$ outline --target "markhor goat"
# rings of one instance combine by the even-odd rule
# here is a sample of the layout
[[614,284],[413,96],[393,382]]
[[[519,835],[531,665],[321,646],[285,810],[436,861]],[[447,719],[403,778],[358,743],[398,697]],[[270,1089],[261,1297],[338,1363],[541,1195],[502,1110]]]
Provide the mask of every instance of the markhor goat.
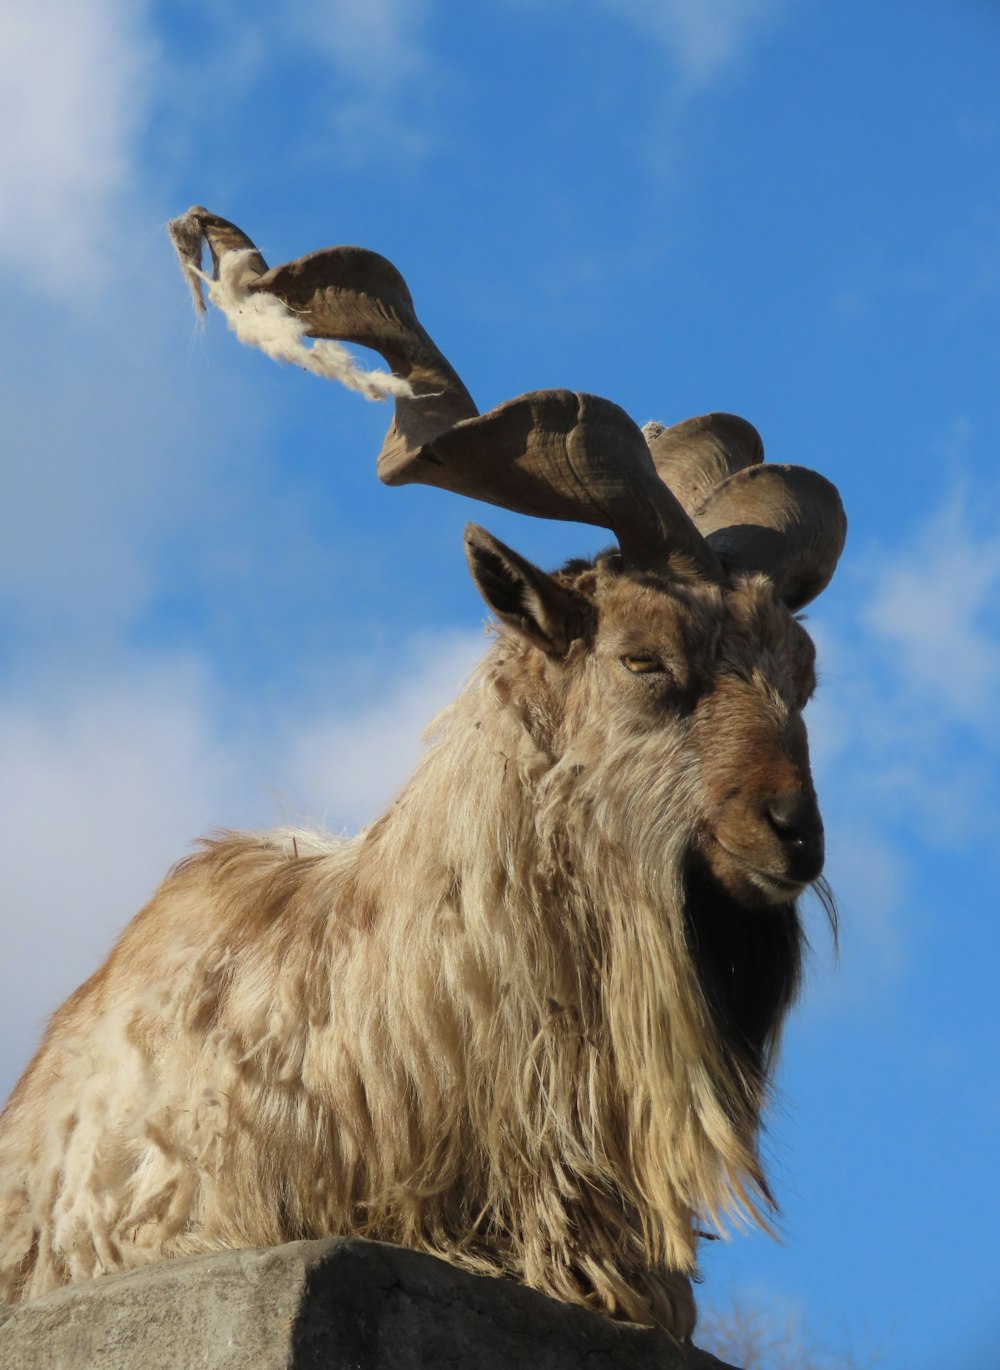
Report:
[[[757,432],[729,414],[640,429],[609,401],[559,390],[527,394],[483,415],[417,320],[404,281],[385,259],[357,248],[330,249],[271,270],[238,228],[196,208],[171,228],[200,305],[203,282],[242,338],[396,403],[378,471],[390,485],[418,480],[533,515],[590,522],[613,532],[618,548],[548,575],[474,525],[465,540],[472,576],[499,622],[498,639],[457,701],[437,719],[424,759],[387,813],[350,841],[300,831],[218,836],[178,865],[123,934],[105,964],[61,1006],[0,1120],[0,1300],[30,1299],[60,1284],[166,1257],[346,1232],[388,1240],[687,1338],[695,1325],[690,1285],[699,1228],[739,1214],[763,1223],[771,1201],[757,1150],[762,1103],[781,1024],[797,988],[803,938],[795,900],[822,872],[823,840],[801,713],[814,688],[814,648],[794,613],[828,583],[847,529],[835,488],[802,467],[764,465]],[[340,342],[378,348],[394,374],[360,372]],[[200,271],[202,241],[212,250],[213,274]]]

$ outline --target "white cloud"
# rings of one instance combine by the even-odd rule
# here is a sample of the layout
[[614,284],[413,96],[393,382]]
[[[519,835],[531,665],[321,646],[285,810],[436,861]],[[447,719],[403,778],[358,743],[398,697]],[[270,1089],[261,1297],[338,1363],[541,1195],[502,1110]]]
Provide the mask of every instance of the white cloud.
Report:
[[116,932],[150,895],[158,879],[200,831],[231,813],[237,770],[212,736],[210,703],[204,681],[193,667],[181,665],[87,686],[68,697],[7,706],[0,714],[0,869],[4,871],[3,948],[0,989],[7,1023],[0,1074],[8,1080],[34,1037],[40,1018],[96,966]]
[[7,1026],[0,1052],[0,1100],[29,1055],[43,1016],[96,967],[118,931],[149,897],[159,880],[198,836],[224,826],[264,827],[286,821],[327,822],[334,831],[357,827],[377,815],[408,772],[419,753],[421,729],[454,694],[486,644],[481,633],[420,638],[400,647],[386,673],[396,684],[383,697],[333,717],[275,720],[269,739],[232,725],[231,709],[195,660],[138,667],[128,674],[71,684],[28,701],[0,706],[0,867],[4,872],[0,996]]
[[[199,519],[208,520],[237,451],[251,481],[260,440],[262,400],[226,354],[217,363],[186,351],[187,305],[164,232],[123,251],[119,269],[120,308],[110,313],[95,309],[75,328],[54,326],[48,336],[38,333],[36,305],[16,298],[8,304],[0,347],[0,409],[4,413],[3,498],[0,502],[0,601],[7,627],[39,649],[56,640],[64,661],[72,638],[90,653],[103,652],[122,629],[134,624],[171,579],[163,548],[169,537]],[[241,528],[212,529],[214,540],[243,537]]]
[[824,685],[809,715],[816,764],[833,772],[864,757],[873,762],[883,785],[903,789],[922,771],[925,790],[975,769],[977,760],[995,758],[1000,742],[995,706],[1000,681],[1000,533],[978,530],[958,499],[930,521],[907,546],[871,552],[855,572],[856,585],[868,587],[852,606],[852,619],[833,625],[827,620],[816,634]]
[[850,618],[834,626],[826,619],[816,634],[824,684],[808,715],[813,765],[828,827],[829,877],[844,909],[847,948],[860,943],[886,972],[905,966],[907,938],[899,923],[907,907],[923,898],[917,872],[932,868],[933,854],[944,854],[952,865],[955,895],[961,898],[962,857],[975,852],[978,864],[996,852],[1000,826],[1000,732],[994,711],[1000,680],[1000,636],[997,607],[1000,590],[1000,536],[977,530],[958,499],[935,517],[906,545],[873,553],[855,571],[855,583],[866,590],[850,606]]
[[676,68],[686,92],[691,92],[711,84],[725,68],[741,57],[759,30],[771,22],[785,6],[785,0],[600,0],[605,8],[624,18],[662,46]]
[[908,692],[924,696],[937,715],[994,731],[996,703],[1000,690],[1000,611],[1000,535],[977,535],[970,526],[961,503],[957,501],[935,518],[905,559],[886,560],[866,615],[866,623],[892,656],[899,676],[907,681]]
[[114,212],[122,194],[128,190],[134,146],[145,119],[151,52],[143,5],[127,0],[42,0],[39,4],[5,5],[0,60],[0,125],[5,133],[0,148],[0,260],[18,276],[57,297],[85,297],[106,278],[115,244]]
[[305,814],[336,830],[341,828],[356,829],[380,812],[419,756],[421,734],[434,715],[457,693],[457,687],[484,653],[486,642],[481,634],[453,633],[416,640],[402,648],[391,669],[400,683],[388,697],[349,715],[315,720],[299,728],[289,747],[289,772],[292,783],[286,801],[290,820]]
[[[377,147],[411,159],[429,146],[416,109],[431,84],[428,53],[421,40],[428,7],[426,0],[311,0],[286,8],[222,5],[198,18],[198,40],[190,52],[181,53],[177,36],[166,22],[156,34],[148,0],[41,0],[37,5],[5,6],[0,65],[0,263],[15,271],[15,281],[75,307],[88,307],[111,280],[121,248],[143,210],[137,153],[155,103],[163,105],[160,134],[164,146],[194,146],[206,118],[225,122],[285,63],[312,62],[309,87],[303,94],[309,122],[299,130],[299,150],[314,136],[326,154],[361,163]],[[144,223],[154,232],[159,213]]]
[[372,94],[390,94],[400,82],[420,73],[428,61],[419,40],[428,9],[426,0],[338,0],[334,6],[323,0],[308,0],[289,16],[290,26],[285,32],[297,32],[303,39],[320,48],[344,79]]
[[170,34],[176,47],[162,83],[169,96],[173,126],[183,128],[182,144],[194,141],[206,122],[235,124],[247,146],[254,144],[258,127],[264,140],[273,135],[275,124],[270,93],[277,79],[292,79],[296,114],[293,140],[282,139],[282,154],[296,161],[363,165],[370,156],[384,155],[401,165],[428,149],[427,113],[443,83],[424,35],[430,0],[300,0],[283,8],[254,1],[219,0],[199,17],[196,43]]
[[828,824],[828,845],[831,855],[826,874],[836,894],[842,927],[841,943],[845,963],[856,969],[864,965],[865,969],[851,978],[865,982],[874,969],[876,977],[900,971],[906,965],[906,940],[899,923],[907,891],[907,863],[895,843],[880,832],[878,824],[838,812]]
[[340,0],[333,6],[322,0],[311,0],[295,11],[293,23],[284,29],[286,38],[296,37],[310,52],[322,54],[328,64],[330,76],[326,114],[336,135],[335,149],[341,161],[360,165],[375,149],[390,148],[401,157],[419,157],[429,149],[430,139],[420,124],[419,98],[435,84],[430,59],[421,39],[429,7],[425,0]]

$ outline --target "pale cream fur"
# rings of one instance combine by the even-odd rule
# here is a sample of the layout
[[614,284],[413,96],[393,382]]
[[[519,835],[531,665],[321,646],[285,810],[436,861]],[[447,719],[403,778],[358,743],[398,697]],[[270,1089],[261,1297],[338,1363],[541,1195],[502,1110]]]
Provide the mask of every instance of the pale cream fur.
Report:
[[[124,933],[107,963],[55,1014],[46,1040],[0,1121],[0,1300],[31,1298],[63,1283],[165,1257],[337,1233],[363,1234],[434,1253],[472,1271],[512,1276],[558,1297],[690,1335],[697,1227],[731,1214],[760,1219],[766,1193],[756,1149],[762,1083],[727,1056],[693,966],[684,923],[684,859],[705,837],[712,810],[705,758],[728,775],[747,770],[740,723],[717,711],[722,678],[780,757],[812,682],[809,640],[760,577],[735,592],[625,575],[610,561],[566,579],[594,605],[595,622],[559,661],[506,628],[459,699],[436,720],[422,762],[387,814],[350,841],[288,828],[266,836],[222,835],[180,864]],[[621,654],[642,645],[643,636],[701,673],[699,704],[683,710],[622,669]]]
[[259,274],[247,265],[256,255],[252,249],[224,252],[219,261],[217,278],[204,273],[193,263],[185,263],[186,268],[205,284],[209,298],[225,316],[230,327],[242,343],[259,348],[276,361],[290,362],[324,378],[334,380],[372,400],[413,396],[412,386],[403,378],[379,369],[366,370],[359,366],[346,347],[333,339],[317,339],[306,345],[307,325],[274,294],[248,288]]

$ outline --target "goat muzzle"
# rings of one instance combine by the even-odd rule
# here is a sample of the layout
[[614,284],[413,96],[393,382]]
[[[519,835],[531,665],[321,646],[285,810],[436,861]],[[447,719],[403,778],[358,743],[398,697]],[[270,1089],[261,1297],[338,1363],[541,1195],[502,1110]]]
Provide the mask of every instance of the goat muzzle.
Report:
[[815,795],[809,790],[789,790],[774,795],[765,802],[764,818],[781,845],[790,879],[803,884],[811,883],[820,875],[824,862],[824,830]]

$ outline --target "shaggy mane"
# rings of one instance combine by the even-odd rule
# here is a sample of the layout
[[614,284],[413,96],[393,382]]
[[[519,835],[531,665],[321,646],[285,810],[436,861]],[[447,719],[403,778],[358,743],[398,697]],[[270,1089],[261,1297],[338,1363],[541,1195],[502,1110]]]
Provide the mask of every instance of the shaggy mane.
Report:
[[[699,1229],[732,1217],[765,1223],[771,1201],[756,1148],[765,1078],[784,1014],[798,986],[802,939],[796,908],[741,909],[698,861],[692,797],[696,774],[669,755],[685,734],[648,735],[611,716],[568,748],[560,732],[567,705],[541,655],[504,630],[461,696],[435,720],[423,759],[387,814],[348,842],[290,829],[263,836],[222,834],[179,864],[122,936],[105,967],[55,1014],[46,1040],[0,1121],[0,1299],[33,1297],[63,1282],[168,1256],[338,1233],[369,1236],[437,1254],[474,1272],[511,1276],[558,1297],[688,1335],[695,1319],[690,1288]],[[589,589],[615,569],[601,562],[564,573]]]

